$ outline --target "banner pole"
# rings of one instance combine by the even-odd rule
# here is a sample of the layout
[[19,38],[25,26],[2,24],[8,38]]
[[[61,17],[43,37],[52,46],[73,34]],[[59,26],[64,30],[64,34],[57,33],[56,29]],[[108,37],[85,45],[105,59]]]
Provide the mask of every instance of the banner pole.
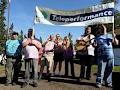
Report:
[[112,33],[114,34],[115,33],[114,28],[114,22],[113,24]]
[[10,2],[11,4],[10,0],[8,0],[8,18],[7,31],[7,39],[9,39],[9,29],[10,17]]

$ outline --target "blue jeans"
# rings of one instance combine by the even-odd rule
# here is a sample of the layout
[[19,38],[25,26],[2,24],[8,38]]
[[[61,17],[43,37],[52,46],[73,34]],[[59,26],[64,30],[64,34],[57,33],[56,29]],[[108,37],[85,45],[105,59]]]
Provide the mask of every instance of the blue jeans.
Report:
[[[33,82],[33,83],[37,83],[38,73],[38,59],[25,59],[25,82],[28,83],[29,83],[30,77],[31,76],[32,76]],[[30,75],[31,72],[32,75]]]
[[97,75],[96,84],[102,84],[104,79],[105,83],[106,81],[106,84],[112,84],[112,72],[114,59],[112,59],[104,61],[102,57],[99,57],[98,60],[98,70]]

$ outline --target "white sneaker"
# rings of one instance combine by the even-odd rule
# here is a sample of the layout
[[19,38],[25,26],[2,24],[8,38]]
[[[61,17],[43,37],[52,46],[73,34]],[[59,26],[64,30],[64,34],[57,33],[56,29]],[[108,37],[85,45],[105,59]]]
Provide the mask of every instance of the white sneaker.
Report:
[[112,84],[111,83],[107,85],[107,86],[112,88]]
[[97,89],[98,88],[101,88],[103,86],[100,84],[96,84]]

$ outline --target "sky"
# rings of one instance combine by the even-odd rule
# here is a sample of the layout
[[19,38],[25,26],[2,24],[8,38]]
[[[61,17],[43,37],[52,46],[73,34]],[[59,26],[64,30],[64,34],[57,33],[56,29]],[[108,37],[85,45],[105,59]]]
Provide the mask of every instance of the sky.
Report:
[[[97,5],[100,4],[100,0],[11,0],[10,11],[10,23],[13,23],[14,25],[14,31],[21,32],[19,31],[23,30],[24,34],[27,34],[28,29],[32,27],[34,22],[35,10],[36,5],[41,7],[45,7],[53,9],[64,10],[72,10],[81,9],[93,6],[93,5]],[[44,42],[47,39],[50,34],[52,34],[54,35],[58,33],[62,36],[62,38],[68,34],[70,32],[73,36],[73,41],[75,41],[80,35],[84,33],[84,27],[69,27],[57,26],[53,26],[41,24],[36,24],[35,27],[35,34],[38,39],[41,36]],[[120,0],[117,6],[117,7],[120,11]],[[6,18],[7,16],[7,9],[6,11]],[[5,19],[7,20],[7,18]],[[7,25],[7,21],[6,22]]]

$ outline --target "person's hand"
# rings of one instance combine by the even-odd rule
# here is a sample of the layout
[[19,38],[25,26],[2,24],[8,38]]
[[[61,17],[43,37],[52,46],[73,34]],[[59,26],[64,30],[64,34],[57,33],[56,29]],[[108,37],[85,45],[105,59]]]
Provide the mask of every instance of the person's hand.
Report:
[[34,39],[34,36],[31,36],[31,39]]
[[31,44],[36,45],[37,45],[37,44],[36,40],[31,40]]
[[113,38],[116,38],[116,34],[114,33],[112,33]]
[[102,26],[104,29],[104,34],[108,33],[107,32],[107,29],[105,25],[103,23]]
[[32,42],[33,41],[29,38],[28,37],[27,41],[30,45]]

